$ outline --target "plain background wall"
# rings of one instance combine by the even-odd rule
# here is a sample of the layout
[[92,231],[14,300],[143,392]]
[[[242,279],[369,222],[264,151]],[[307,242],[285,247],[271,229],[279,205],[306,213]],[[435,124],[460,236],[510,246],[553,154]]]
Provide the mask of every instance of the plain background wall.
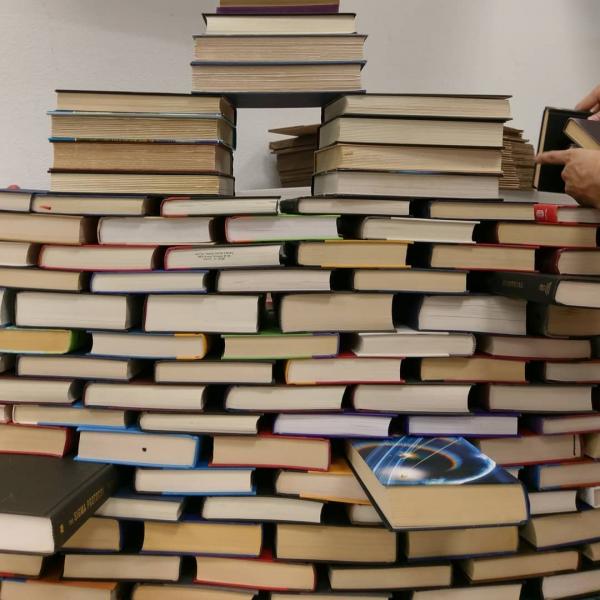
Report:
[[[370,92],[513,93],[513,125],[522,127],[536,142],[542,108],[546,105],[571,106],[600,80],[600,2],[596,0],[342,0],[342,10],[359,13],[359,32],[369,34],[363,84]],[[192,35],[203,32],[202,12],[213,12],[217,1],[197,0],[0,0],[0,133],[0,186],[16,183],[31,187],[46,187],[51,155],[47,138],[50,121],[44,112],[54,106],[54,88],[112,89],[189,92]],[[235,164],[238,190],[276,185],[274,163],[267,150],[269,127],[318,122],[318,109],[295,110],[240,110]]]

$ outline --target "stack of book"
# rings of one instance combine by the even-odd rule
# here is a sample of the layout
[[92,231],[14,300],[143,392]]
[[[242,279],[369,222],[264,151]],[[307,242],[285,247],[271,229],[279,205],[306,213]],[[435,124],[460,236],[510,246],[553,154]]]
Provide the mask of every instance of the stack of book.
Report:
[[295,0],[291,2],[225,2],[216,14],[205,14],[206,33],[195,37],[194,59],[192,63],[192,89],[194,93],[224,93],[235,99],[239,107],[248,106],[266,106],[265,97],[273,105],[298,105],[299,97],[306,105],[321,106],[323,98],[341,93],[361,90],[361,72],[364,65],[364,45],[366,36],[356,34],[356,15],[349,13],[338,13],[338,3]]
[[500,189],[533,190],[533,175],[535,166],[533,145],[529,143],[529,140],[523,138],[523,130],[505,126],[504,130],[502,156],[502,170],[503,174],[500,180]]
[[318,131],[319,125],[306,125],[302,126],[292,126],[268,130],[270,133],[287,136],[286,139],[270,142],[269,146],[271,153],[276,156],[277,166],[281,187],[307,187],[311,186],[314,169],[314,154],[318,147]]
[[57,109],[50,112],[52,127],[51,139],[54,156],[51,174],[52,191],[78,192],[164,194],[172,193],[226,195],[234,193],[232,150],[235,146],[236,111],[225,97],[214,96],[196,97],[186,94],[119,93],[94,91],[57,90]]

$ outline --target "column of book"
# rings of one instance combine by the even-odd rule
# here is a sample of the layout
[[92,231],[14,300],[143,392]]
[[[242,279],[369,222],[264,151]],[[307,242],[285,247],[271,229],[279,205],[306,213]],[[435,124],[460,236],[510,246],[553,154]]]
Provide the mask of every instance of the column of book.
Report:
[[[507,96],[340,95],[324,107],[311,197],[233,197],[232,162],[236,113],[224,97],[60,91],[53,117],[52,193],[5,189],[0,195],[1,366],[0,461],[15,454],[52,456],[54,461],[115,464],[120,488],[52,555],[26,540],[0,532],[1,600],[23,599],[250,600],[259,594],[274,600],[335,599],[384,600],[401,593],[414,600],[566,598],[600,591],[600,497],[600,417],[596,409],[600,326],[600,263],[594,210],[499,201],[504,122],[511,118]],[[238,8],[264,4],[232,0],[214,21],[219,24]],[[237,87],[232,94],[249,104],[263,102]],[[332,2],[322,3],[329,28],[337,16]],[[243,21],[256,32],[261,11]],[[205,41],[219,55],[219,33]]]

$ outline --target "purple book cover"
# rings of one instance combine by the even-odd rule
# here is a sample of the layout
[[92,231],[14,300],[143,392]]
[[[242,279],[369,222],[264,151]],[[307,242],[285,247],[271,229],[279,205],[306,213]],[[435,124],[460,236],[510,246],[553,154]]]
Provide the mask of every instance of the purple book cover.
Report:
[[339,4],[328,4],[326,5],[311,5],[281,6],[241,7],[217,7],[217,14],[334,14],[339,12]]

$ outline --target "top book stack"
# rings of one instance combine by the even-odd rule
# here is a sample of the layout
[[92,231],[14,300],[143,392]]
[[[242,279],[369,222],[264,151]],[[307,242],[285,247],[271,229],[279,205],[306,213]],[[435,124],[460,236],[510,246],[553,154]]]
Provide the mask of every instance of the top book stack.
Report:
[[361,71],[365,64],[364,55],[365,36],[356,33],[356,15],[352,13],[338,13],[338,3],[310,0],[258,2],[232,0],[222,3],[216,14],[205,14],[206,33],[195,37],[194,59],[192,63],[192,92],[198,94],[215,93],[228,95],[239,107],[321,106],[342,93],[361,92]]
[[196,97],[189,94],[179,94],[57,90],[57,109],[49,112],[51,119],[51,137],[54,159],[50,172],[52,192],[112,193],[121,194],[195,194],[230,195],[234,193],[233,164],[232,151],[235,146],[236,112],[227,99],[219,96]]

